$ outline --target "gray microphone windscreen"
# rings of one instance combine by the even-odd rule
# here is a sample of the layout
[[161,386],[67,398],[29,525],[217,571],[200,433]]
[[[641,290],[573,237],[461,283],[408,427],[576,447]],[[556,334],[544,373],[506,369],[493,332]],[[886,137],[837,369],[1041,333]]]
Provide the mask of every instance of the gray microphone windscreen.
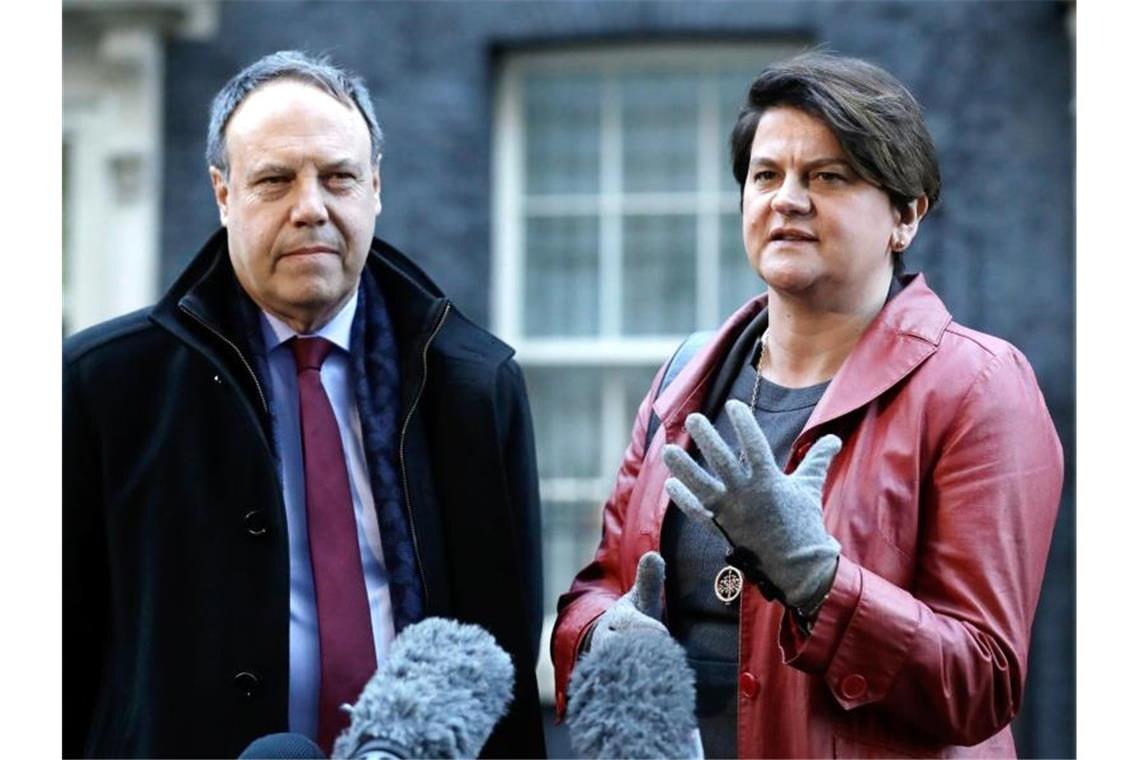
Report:
[[566,718],[572,747],[580,758],[628,758],[691,757],[694,752],[693,737],[696,726],[694,676],[681,646],[670,637],[654,631],[628,633],[606,639],[586,653],[575,667],[568,687],[569,701]]
[[261,737],[254,741],[238,756],[238,760],[326,760],[326,756],[319,746],[303,735],[292,733],[278,733]]
[[382,748],[385,756],[411,758],[475,758],[511,702],[515,669],[507,653],[500,648],[492,635],[480,627],[441,618],[429,618],[405,628],[395,640],[385,660],[351,709],[351,725],[334,743],[332,758],[357,758]]

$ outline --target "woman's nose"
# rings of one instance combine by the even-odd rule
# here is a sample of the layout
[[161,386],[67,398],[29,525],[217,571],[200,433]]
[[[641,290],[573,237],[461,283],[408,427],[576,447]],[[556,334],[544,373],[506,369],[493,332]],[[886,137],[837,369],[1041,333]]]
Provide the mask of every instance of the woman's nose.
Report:
[[796,178],[789,175],[784,181],[772,200],[772,206],[774,210],[783,215],[796,215],[808,213],[811,208],[811,200],[806,187]]

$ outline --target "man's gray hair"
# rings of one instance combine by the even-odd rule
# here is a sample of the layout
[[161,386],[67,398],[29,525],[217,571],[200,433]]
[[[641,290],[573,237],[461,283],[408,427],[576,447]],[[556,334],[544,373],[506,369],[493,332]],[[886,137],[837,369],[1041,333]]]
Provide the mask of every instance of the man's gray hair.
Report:
[[370,93],[361,78],[332,64],[327,56],[313,57],[301,51],[290,50],[278,52],[265,56],[244,69],[227,82],[214,98],[211,107],[207,138],[206,158],[208,166],[217,168],[228,179],[228,165],[225,140],[225,129],[231,116],[249,95],[264,84],[279,79],[290,79],[315,86],[348,106],[355,106],[364,118],[370,134],[372,163],[376,162],[380,156],[383,135],[373,109]]

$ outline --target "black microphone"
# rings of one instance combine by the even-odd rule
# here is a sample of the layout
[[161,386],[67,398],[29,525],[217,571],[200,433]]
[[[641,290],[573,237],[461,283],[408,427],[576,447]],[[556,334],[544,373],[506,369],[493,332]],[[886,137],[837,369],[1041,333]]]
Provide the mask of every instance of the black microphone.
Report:
[[478,626],[441,618],[428,618],[404,629],[393,643],[386,659],[366,686],[351,711],[351,726],[334,742],[332,758],[476,758],[511,701],[515,670],[508,654],[500,648],[491,634]]
[[576,665],[568,686],[569,703],[566,715],[571,745],[580,758],[690,758],[703,756],[696,727],[694,675],[687,662],[683,648],[670,637],[655,631],[634,631],[608,638],[591,648]]
[[255,740],[238,756],[238,760],[326,760],[326,756],[318,745],[308,738],[302,735],[293,733],[278,733],[261,737]]

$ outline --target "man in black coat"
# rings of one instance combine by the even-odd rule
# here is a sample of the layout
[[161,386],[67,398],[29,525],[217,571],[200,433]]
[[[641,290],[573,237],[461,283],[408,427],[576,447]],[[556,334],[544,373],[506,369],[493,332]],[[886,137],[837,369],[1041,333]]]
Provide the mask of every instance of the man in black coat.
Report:
[[[373,645],[362,647],[365,663],[380,661],[398,631],[429,615],[480,624],[509,652],[517,672],[512,706],[483,749],[487,756],[542,756],[544,749],[534,670],[541,622],[540,538],[533,435],[523,378],[509,347],[466,319],[411,261],[371,234],[380,208],[380,131],[364,84],[328,63],[297,53],[276,53],[243,70],[216,96],[206,153],[222,226],[155,306],[91,328],[68,339],[64,348],[64,660],[64,755],[234,757],[257,736],[292,730],[327,743],[331,687],[328,668],[334,657],[360,658],[329,644],[334,623]],[[353,583],[317,570],[327,512],[314,512],[323,486],[339,487],[354,552],[332,551]],[[336,466],[315,470],[312,382],[332,422]],[[333,618],[330,588],[358,587],[364,626]],[[325,340],[329,357],[305,380],[298,344]]]

